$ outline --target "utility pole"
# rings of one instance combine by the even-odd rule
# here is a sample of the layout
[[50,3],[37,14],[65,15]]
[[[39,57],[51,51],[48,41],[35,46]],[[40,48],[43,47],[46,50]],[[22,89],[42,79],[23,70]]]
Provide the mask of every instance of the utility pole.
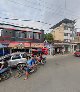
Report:
[[67,5],[66,4],[66,0],[64,2],[65,11],[64,9],[64,16],[66,19],[66,11]]
[[65,11],[66,9],[66,0],[65,1]]

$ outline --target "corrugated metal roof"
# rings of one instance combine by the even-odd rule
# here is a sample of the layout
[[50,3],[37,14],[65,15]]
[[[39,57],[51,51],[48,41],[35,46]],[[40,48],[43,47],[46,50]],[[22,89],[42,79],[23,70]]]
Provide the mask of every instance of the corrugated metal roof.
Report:
[[3,24],[1,23],[5,24],[17,26],[22,27],[27,27],[31,28],[32,26],[33,29],[37,29],[41,30],[42,28],[42,24],[38,22],[32,21],[27,21],[15,20],[5,19],[1,19],[0,17],[0,23]]

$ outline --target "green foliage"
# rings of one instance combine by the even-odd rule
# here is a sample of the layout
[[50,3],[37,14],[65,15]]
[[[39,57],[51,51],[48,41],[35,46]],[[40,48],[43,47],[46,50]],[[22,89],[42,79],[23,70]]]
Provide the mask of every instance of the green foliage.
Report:
[[44,34],[44,39],[48,41],[46,42],[52,43],[54,39],[53,40],[53,35],[51,33],[48,33]]

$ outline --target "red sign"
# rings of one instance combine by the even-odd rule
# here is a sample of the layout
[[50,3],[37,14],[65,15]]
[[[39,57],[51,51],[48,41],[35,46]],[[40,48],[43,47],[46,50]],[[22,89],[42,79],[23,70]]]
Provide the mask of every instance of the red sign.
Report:
[[30,43],[24,42],[26,43],[22,42],[23,43],[19,42],[11,42],[9,45],[9,47],[14,47],[22,45],[22,46],[26,47],[30,47]]
[[24,43],[25,48],[26,47],[30,47],[30,43]]

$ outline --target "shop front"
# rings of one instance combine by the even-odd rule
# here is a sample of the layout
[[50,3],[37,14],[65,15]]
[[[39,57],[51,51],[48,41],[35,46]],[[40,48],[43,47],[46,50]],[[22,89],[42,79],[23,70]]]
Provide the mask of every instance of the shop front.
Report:
[[10,48],[10,53],[17,52],[26,52],[30,53],[33,49],[35,51],[36,50],[41,51],[42,49],[43,47],[44,49],[44,44],[42,43],[37,43],[23,42],[11,42],[8,47]]
[[54,45],[53,48],[54,48],[54,52],[52,53],[57,54],[61,54],[62,53],[63,45]]
[[64,45],[64,53],[70,53],[71,49],[71,45]]
[[44,43],[31,43],[31,51],[34,51],[34,53],[37,52],[37,53],[41,53],[45,54],[48,53],[44,51],[47,49],[44,49]]
[[30,43],[26,42],[11,42],[8,47],[10,48],[10,53],[17,52],[29,52],[30,47]]
[[70,43],[54,43],[53,47],[54,49],[55,54],[56,54],[69,53],[70,53],[71,49],[71,47]]

